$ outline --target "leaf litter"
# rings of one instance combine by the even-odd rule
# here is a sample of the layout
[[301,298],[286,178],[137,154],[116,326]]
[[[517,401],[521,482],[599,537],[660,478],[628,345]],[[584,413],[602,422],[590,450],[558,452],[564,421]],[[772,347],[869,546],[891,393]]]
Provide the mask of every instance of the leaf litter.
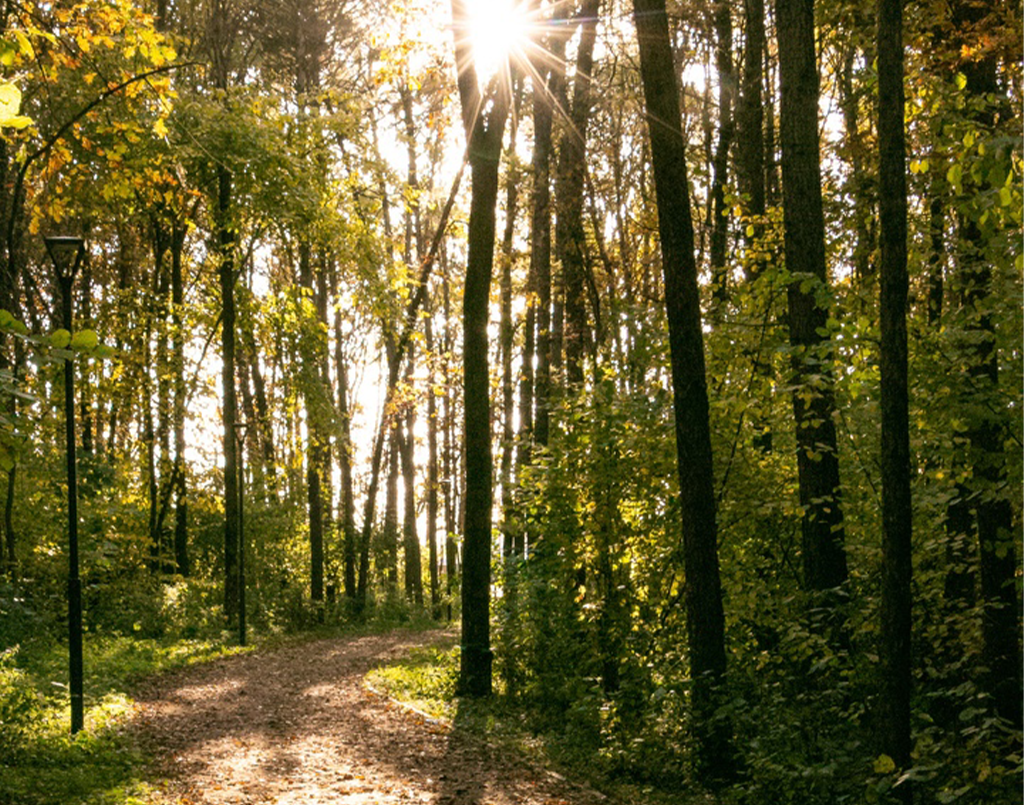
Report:
[[364,674],[385,661],[448,636],[451,632],[435,631],[426,633],[393,632],[385,635],[334,638],[220,659],[149,680],[136,694],[137,714],[127,728],[140,747],[155,759],[151,775],[160,780],[152,805],[395,805],[414,803],[442,805],[608,805],[608,797],[558,776],[521,756],[494,746],[363,687]]

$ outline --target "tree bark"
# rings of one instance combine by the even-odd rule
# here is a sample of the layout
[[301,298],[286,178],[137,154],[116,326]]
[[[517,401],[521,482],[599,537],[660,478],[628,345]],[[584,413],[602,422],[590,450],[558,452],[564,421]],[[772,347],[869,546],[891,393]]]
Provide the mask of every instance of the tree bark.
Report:
[[236,318],[234,294],[235,274],[235,233],[230,223],[232,211],[232,177],[227,168],[219,163],[217,167],[218,187],[217,220],[219,255],[219,278],[222,303],[222,403],[223,421],[222,444],[224,455],[224,499],[225,523],[223,548],[225,581],[224,592],[224,611],[229,623],[235,623],[239,613],[239,588],[238,565],[239,536],[238,525],[238,476],[236,439],[237,405],[235,383],[235,322]]
[[426,538],[428,549],[430,597],[432,617],[437,620],[440,616],[440,600],[439,563],[437,537],[437,522],[439,511],[439,461],[437,397],[435,391],[435,345],[433,329],[433,311],[428,307],[427,316],[424,323],[425,331],[425,346],[428,356],[428,372],[426,385],[427,401],[427,432],[428,456],[426,498]]
[[584,377],[583,362],[590,330],[587,318],[586,303],[585,235],[583,223],[584,186],[587,134],[592,102],[590,90],[594,48],[600,0],[583,0],[580,10],[581,28],[572,93],[572,101],[568,124],[560,140],[556,190],[557,211],[556,220],[556,246],[562,273],[565,324],[563,334],[566,382],[571,387],[581,387]]
[[719,86],[718,91],[719,123],[718,138],[713,163],[712,206],[712,229],[710,249],[710,261],[713,279],[713,292],[716,308],[728,299],[727,249],[728,235],[728,207],[725,202],[725,189],[728,182],[729,151],[733,140],[735,128],[733,109],[736,81],[732,53],[732,34],[731,3],[727,0],[718,0],[714,7],[715,49],[715,60]]
[[[490,583],[492,479],[493,472],[491,443],[487,325],[495,239],[495,215],[499,185],[498,178],[502,139],[510,102],[504,85],[508,78],[507,66],[484,95],[479,85],[467,42],[457,35],[455,49],[459,91],[471,171],[471,196],[468,241],[468,254],[463,305],[463,367],[466,480],[462,581],[462,646],[459,683],[461,694],[477,697],[490,695],[492,687],[492,654],[490,646]],[[451,0],[455,31],[465,30],[467,11],[464,0]]]
[[[738,123],[740,136],[737,143],[737,177],[741,191],[748,196],[747,211],[752,220],[753,232],[747,239],[748,246],[760,239],[764,231],[763,220],[766,210],[764,137],[764,107],[762,95],[763,77],[763,57],[765,46],[764,0],[745,0],[744,34],[745,38],[743,85],[738,108]],[[747,262],[747,279],[753,279],[763,271],[763,261]]]
[[664,0],[634,0],[634,13],[640,49],[641,69],[657,201],[670,345],[682,530],[682,557],[686,577],[685,598],[692,684],[693,724],[699,774],[704,782],[713,786],[728,781],[736,774],[729,720],[715,717],[726,673],[725,628],[717,549],[717,535],[709,415],[698,282],[679,101]]
[[[405,593],[408,601],[422,607],[423,603],[422,563],[417,526],[415,487],[415,463],[414,459],[415,443],[415,404],[409,404],[404,414],[403,421],[399,426],[399,444],[403,485],[403,544]],[[411,391],[415,369],[414,351],[410,347],[406,376],[406,383]]]
[[781,132],[785,263],[792,278],[788,288],[789,328],[793,374],[793,405],[797,439],[799,499],[804,512],[801,524],[805,587],[813,591],[834,590],[847,580],[835,415],[831,343],[827,331],[829,312],[817,299],[827,291],[824,224],[818,142],[818,75],[815,53],[813,0],[777,0],[776,8],[781,96]]
[[187,390],[184,372],[186,335],[184,331],[182,315],[184,307],[183,258],[187,229],[184,223],[176,223],[172,226],[171,249],[171,317],[173,334],[172,357],[174,382],[173,393],[173,406],[175,501],[174,547],[176,572],[187,578],[191,571],[188,547],[188,504],[185,453],[187,444],[185,427]]
[[536,341],[537,363],[535,385],[535,424],[534,439],[538,445],[546,446],[549,440],[551,375],[551,316],[552,294],[551,269],[551,167],[553,112],[552,96],[554,83],[553,70],[549,68],[540,74],[547,77],[533,91],[534,145],[532,158],[533,186],[531,217],[531,237],[530,272],[536,284]]
[[[512,284],[512,267],[514,260],[513,242],[518,204],[519,171],[513,152],[506,179],[505,223],[500,254],[500,308],[501,312],[500,327],[502,410],[502,425],[500,479],[502,502],[503,557],[507,559],[512,551],[514,532],[511,522],[513,504],[512,487],[513,456],[516,448],[514,436],[514,388],[513,365],[514,329],[512,314],[513,289]],[[510,140],[515,143],[515,123],[513,122]]]
[[[881,648],[883,689],[880,699],[881,751],[892,758],[901,774],[911,767],[912,603],[912,518],[907,337],[906,316],[909,283],[907,269],[907,198],[905,153],[902,21],[902,0],[877,0],[879,189],[880,213],[880,352],[882,515],[882,551]],[[901,801],[910,804],[914,793],[909,780],[895,788]]]

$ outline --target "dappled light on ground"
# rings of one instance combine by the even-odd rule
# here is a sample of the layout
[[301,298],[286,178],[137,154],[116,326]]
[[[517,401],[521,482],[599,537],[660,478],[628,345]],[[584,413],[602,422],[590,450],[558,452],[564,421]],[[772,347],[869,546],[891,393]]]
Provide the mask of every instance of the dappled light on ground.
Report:
[[395,803],[435,803],[442,805],[591,805],[608,799],[463,733],[459,727],[429,720],[364,687],[364,673],[382,662],[445,636],[440,632],[326,640],[287,647],[272,652],[232,657],[160,678],[138,693],[139,713],[129,728],[141,746],[157,758],[159,805],[254,805],[262,802],[277,805],[391,805]]

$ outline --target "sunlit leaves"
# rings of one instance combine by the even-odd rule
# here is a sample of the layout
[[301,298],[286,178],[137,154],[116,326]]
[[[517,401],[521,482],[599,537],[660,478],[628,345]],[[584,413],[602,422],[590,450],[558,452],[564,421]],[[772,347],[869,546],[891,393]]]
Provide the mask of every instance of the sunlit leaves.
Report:
[[24,128],[32,123],[32,118],[18,114],[20,109],[22,97],[20,91],[15,85],[8,83],[0,83],[0,128],[6,127],[15,128]]

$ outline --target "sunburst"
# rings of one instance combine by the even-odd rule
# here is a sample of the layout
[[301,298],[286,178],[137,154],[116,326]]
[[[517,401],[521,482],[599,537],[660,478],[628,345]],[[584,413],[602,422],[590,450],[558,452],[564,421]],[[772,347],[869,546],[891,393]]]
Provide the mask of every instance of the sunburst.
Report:
[[471,45],[473,60],[479,82],[483,85],[489,82],[509,65],[516,65],[524,69],[529,63],[528,55],[536,32],[536,13],[533,9],[535,4],[529,0],[465,0],[468,29],[465,33]]

